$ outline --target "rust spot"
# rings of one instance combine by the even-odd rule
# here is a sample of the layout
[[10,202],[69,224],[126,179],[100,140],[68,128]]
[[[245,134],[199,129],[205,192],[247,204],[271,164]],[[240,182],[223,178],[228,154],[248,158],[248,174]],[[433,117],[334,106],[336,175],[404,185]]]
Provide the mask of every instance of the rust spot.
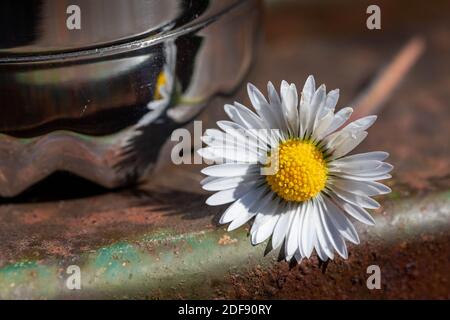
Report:
[[56,211],[55,208],[49,208],[41,209],[37,208],[21,214],[18,216],[18,220],[22,223],[27,224],[35,224],[42,223],[48,220],[53,216]]
[[[326,273],[322,272],[320,263],[316,256],[292,268],[285,262],[280,262],[265,270],[257,266],[246,273],[240,274],[231,274],[230,279],[233,288],[221,294],[223,298],[236,299],[403,299],[446,299],[450,298],[449,284],[450,280],[448,273],[450,262],[446,253],[450,252],[450,235],[446,234],[435,240],[429,240],[425,242],[409,241],[406,247],[401,243],[386,247],[383,243],[372,242],[351,248],[348,260],[336,259],[329,262]],[[382,288],[378,290],[369,290],[366,285],[367,273],[367,267],[374,264],[379,265],[381,270],[381,279]]]
[[237,242],[238,242],[238,240],[234,238],[231,238],[228,234],[224,234],[218,241],[218,244],[221,245],[228,245],[233,244]]

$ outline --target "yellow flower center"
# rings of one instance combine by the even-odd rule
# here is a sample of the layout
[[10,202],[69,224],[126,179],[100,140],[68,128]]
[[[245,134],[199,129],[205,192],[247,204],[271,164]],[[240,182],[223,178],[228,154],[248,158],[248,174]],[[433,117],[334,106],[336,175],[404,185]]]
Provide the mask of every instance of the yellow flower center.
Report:
[[155,100],[159,100],[163,97],[162,96],[160,92],[161,88],[167,84],[167,78],[164,71],[163,71],[161,72],[160,72],[157,78],[155,94],[154,93],[154,98]]
[[290,139],[280,144],[278,148],[278,157],[276,152],[270,155],[270,161],[269,165],[274,164],[278,167],[278,171],[272,175],[267,175],[266,180],[273,191],[279,196],[285,200],[289,201],[302,202],[311,199],[324,189],[327,179],[328,169],[322,153],[312,142],[295,139]]

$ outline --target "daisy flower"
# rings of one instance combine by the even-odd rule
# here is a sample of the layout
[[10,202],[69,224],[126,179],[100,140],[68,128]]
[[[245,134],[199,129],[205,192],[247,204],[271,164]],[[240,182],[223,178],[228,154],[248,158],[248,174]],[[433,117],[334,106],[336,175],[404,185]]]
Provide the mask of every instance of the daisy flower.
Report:
[[[247,84],[248,94],[256,113],[236,102],[232,105],[225,105],[225,110],[231,121],[217,121],[219,129],[207,129],[202,139],[207,146],[198,152],[205,159],[217,163],[203,169],[202,173],[209,176],[202,181],[202,187],[206,190],[216,192],[205,201],[209,205],[231,204],[222,215],[219,223],[229,223],[228,230],[234,230],[254,218],[250,232],[252,244],[256,245],[270,238],[273,249],[282,247],[286,260],[309,258],[314,250],[322,261],[333,259],[335,251],[343,258],[349,257],[345,240],[358,244],[359,238],[350,218],[373,226],[374,220],[366,209],[377,209],[380,205],[371,197],[391,192],[390,188],[376,181],[390,178],[391,165],[383,161],[388,157],[388,153],[379,151],[347,155],[367,137],[367,129],[376,121],[376,116],[367,116],[345,125],[353,112],[352,108],[347,107],[335,112],[339,91],[334,89],[327,94],[324,84],[316,90],[313,76],[309,76],[301,92],[300,103],[295,85],[282,81],[279,95],[272,84],[268,82],[268,100],[253,84]],[[270,168],[276,168],[268,174]]]

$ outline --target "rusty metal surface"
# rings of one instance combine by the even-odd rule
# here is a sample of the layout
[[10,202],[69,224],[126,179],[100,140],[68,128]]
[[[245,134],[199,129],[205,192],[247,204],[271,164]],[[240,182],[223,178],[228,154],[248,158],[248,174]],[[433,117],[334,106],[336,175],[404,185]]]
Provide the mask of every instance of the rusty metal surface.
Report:
[[[359,247],[351,247],[349,259],[345,261],[339,259],[331,262],[324,266],[315,258],[292,268],[286,263],[278,264],[267,269],[256,267],[247,273],[234,275],[234,285],[230,297],[242,299],[412,299],[450,299],[450,256],[449,207],[445,200],[450,194],[446,193],[425,198],[418,197],[385,205],[385,210],[377,215],[377,227],[362,229],[363,244]],[[366,283],[369,275],[366,268],[372,264],[380,267],[382,277],[380,290],[368,290]]]
[[[403,43],[418,31],[426,38],[426,52],[415,68],[387,102],[368,138],[358,151],[377,149],[389,151],[394,168],[391,197],[383,200],[383,209],[375,212],[377,226],[366,228],[357,223],[363,244],[349,247],[350,256],[347,262],[339,259],[328,264],[324,273],[316,258],[294,267],[276,261],[276,252],[264,257],[264,245],[252,247],[245,228],[229,234],[215,224],[222,208],[209,208],[204,205],[205,196],[182,192],[150,192],[119,191],[107,194],[95,189],[96,194],[75,199],[58,200],[34,191],[14,201],[2,201],[0,208],[0,298],[272,298],[295,299],[324,298],[433,298],[450,299],[450,194],[450,135],[449,80],[450,32],[443,3],[439,9],[410,6],[409,15],[411,19],[422,12],[422,22],[416,25],[406,22],[396,5],[386,5],[385,32],[374,34],[363,29],[365,21],[358,12],[365,12],[363,4],[355,6],[296,7],[274,9],[266,12],[265,23],[266,36],[249,79],[262,88],[268,80],[279,82],[282,78],[300,84],[310,72],[331,89],[339,86],[342,97],[339,106],[350,102],[368,77],[391,58]],[[174,179],[186,189],[194,190],[200,175],[195,167],[172,169],[178,174],[153,177],[164,185]],[[68,291],[64,285],[66,267],[71,264],[80,265],[82,272],[82,291]],[[382,290],[368,290],[365,284],[367,265],[378,264],[382,271]],[[47,193],[59,193],[64,186],[54,182]],[[218,108],[201,116],[207,118],[222,117]],[[235,98],[248,103],[243,90]]]
[[[264,245],[254,247],[249,243],[247,227],[230,233],[210,222],[217,214],[205,210],[201,196],[187,195],[147,199],[145,205],[136,197],[134,203],[124,199],[130,199],[130,195],[109,195],[92,198],[88,206],[81,206],[79,200],[60,204],[61,213],[50,209],[47,204],[24,207],[17,206],[3,217],[1,237],[2,248],[9,248],[11,256],[2,255],[0,271],[0,297],[4,299],[21,298],[248,298],[449,298],[450,192],[407,199],[386,201],[383,209],[375,214],[377,225],[373,227],[357,226],[363,244],[350,247],[351,256],[347,262],[340,259],[330,263],[323,274],[315,258],[291,269],[285,262],[276,262],[277,252],[264,256]],[[365,282],[367,265],[378,264],[382,270],[382,290],[368,291]],[[70,291],[65,286],[66,268],[75,263],[82,271],[82,290]],[[181,212],[177,209],[170,211],[171,203],[188,203],[187,198],[195,200]],[[124,208],[114,208],[123,202]]]

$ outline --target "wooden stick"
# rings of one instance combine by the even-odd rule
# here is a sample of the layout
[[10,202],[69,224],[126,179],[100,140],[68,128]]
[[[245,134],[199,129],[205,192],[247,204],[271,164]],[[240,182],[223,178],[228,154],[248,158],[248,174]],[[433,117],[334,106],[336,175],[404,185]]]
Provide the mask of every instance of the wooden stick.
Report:
[[387,66],[381,70],[381,71],[367,88],[358,95],[351,105],[355,107],[355,110],[351,118],[352,121],[361,117],[377,113],[381,110],[385,102],[400,83],[422,54],[425,48],[425,40],[421,37],[415,37],[409,41]]

